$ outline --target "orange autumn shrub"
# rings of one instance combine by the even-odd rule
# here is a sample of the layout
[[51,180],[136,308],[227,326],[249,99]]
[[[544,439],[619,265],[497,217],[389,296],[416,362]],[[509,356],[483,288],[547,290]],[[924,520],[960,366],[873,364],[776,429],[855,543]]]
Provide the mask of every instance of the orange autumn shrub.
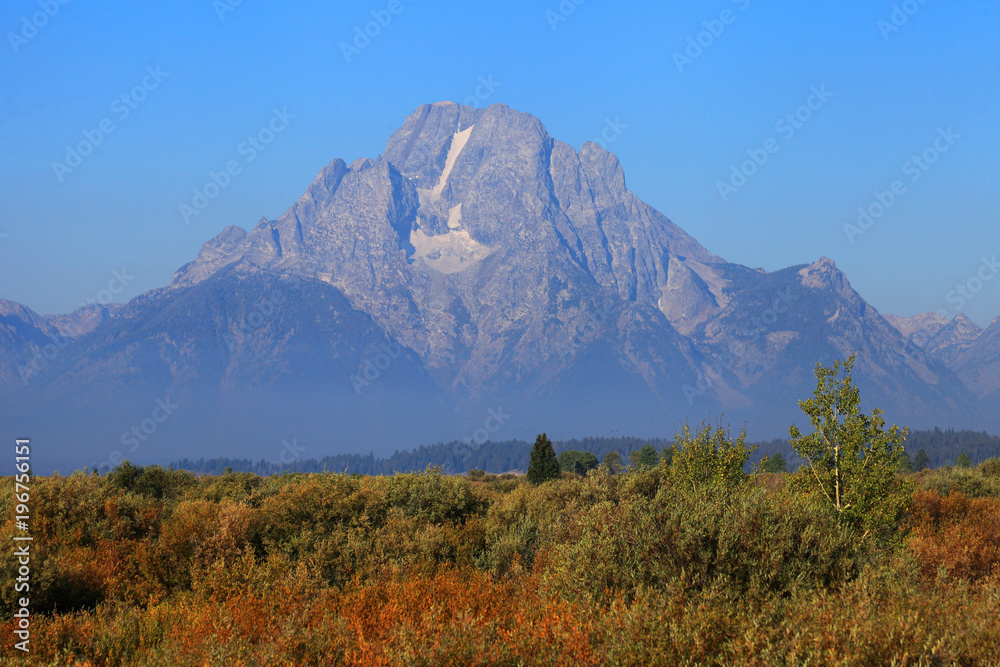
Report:
[[179,664],[198,664],[213,657],[221,664],[237,664],[244,658],[251,664],[346,664],[350,665],[471,664],[595,665],[601,663],[592,646],[594,620],[584,609],[563,601],[538,597],[533,580],[499,582],[478,571],[447,568],[433,575],[417,574],[396,580],[349,583],[341,593],[325,591],[306,596],[288,589],[284,595],[262,595],[255,590],[233,591],[234,596],[211,603],[187,597],[180,607],[157,606],[166,630],[162,649],[147,658],[150,664],[168,664],[167,657]]
[[911,514],[911,530],[909,546],[923,575],[928,578],[933,577],[942,569],[951,576],[964,579],[978,580],[1000,573],[1000,498],[968,498],[963,494],[954,490],[944,497],[935,492],[920,490],[915,493]]

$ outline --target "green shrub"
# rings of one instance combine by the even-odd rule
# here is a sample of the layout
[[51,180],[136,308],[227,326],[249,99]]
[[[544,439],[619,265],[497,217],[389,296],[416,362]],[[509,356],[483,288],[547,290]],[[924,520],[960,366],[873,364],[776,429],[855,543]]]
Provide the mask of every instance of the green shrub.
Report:
[[919,487],[937,492],[940,496],[946,496],[953,490],[960,492],[969,498],[990,497],[1000,496],[1000,477],[987,474],[982,465],[978,468],[954,468],[947,466],[933,470],[928,470],[914,477]]
[[423,473],[401,474],[380,479],[385,499],[390,506],[400,508],[405,515],[422,518],[434,523],[438,523],[448,520],[462,520],[469,516],[478,514],[485,509],[485,501],[464,478],[441,475],[441,469],[431,467]]
[[540,485],[522,484],[502,496],[490,506],[486,514],[485,525],[487,549],[480,562],[480,567],[494,574],[503,575],[518,562],[530,568],[538,552],[548,545],[557,527],[566,520],[567,515],[577,511],[581,498],[592,496],[594,488],[600,488],[600,482],[573,476]]
[[978,466],[978,470],[986,476],[996,478],[1000,478],[1000,458],[992,458],[986,460]]
[[620,503],[603,502],[588,506],[557,540],[547,557],[548,565],[544,579],[546,587],[568,598],[607,601],[607,595],[623,594],[628,600],[644,590],[721,590],[732,597],[782,595],[799,588],[812,589],[833,586],[853,578],[859,569],[854,536],[813,498],[783,492],[769,493],[757,486],[745,485],[737,491],[716,490],[707,494],[664,487],[652,501],[637,495]]
[[174,498],[184,494],[187,490],[196,484],[196,477],[191,473],[186,471],[170,469],[165,469],[158,465],[146,466],[137,466],[126,460],[107,475],[107,482],[111,487],[157,499],[168,498]]
[[748,479],[744,469],[756,446],[747,447],[745,430],[734,441],[729,431],[720,426],[713,430],[708,423],[703,422],[697,432],[692,434],[690,427],[685,425],[669,449],[669,466],[664,459],[662,467],[667,478],[671,483],[695,490],[718,486],[734,488]]
[[220,476],[206,476],[202,477],[195,496],[216,502],[220,502],[224,500],[230,500],[238,502],[247,501],[253,495],[255,491],[262,488],[265,483],[263,479],[254,473],[234,472],[230,471]]

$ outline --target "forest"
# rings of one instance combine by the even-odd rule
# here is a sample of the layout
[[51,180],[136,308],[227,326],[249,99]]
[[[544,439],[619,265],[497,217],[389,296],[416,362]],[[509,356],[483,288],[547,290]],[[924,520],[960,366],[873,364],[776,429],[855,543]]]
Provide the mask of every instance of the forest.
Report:
[[[82,472],[34,478],[32,483],[31,665],[385,665],[424,664],[573,665],[996,665],[1000,638],[1000,459],[908,472],[900,465],[906,429],[886,428],[879,412],[860,413],[847,367],[819,370],[815,397],[800,404],[815,428],[804,433],[792,428],[788,444],[806,464],[790,472],[767,472],[758,461],[758,448],[724,426],[684,427],[668,447],[632,457],[558,454],[543,433],[528,451],[527,474],[447,474],[439,467],[392,475],[290,472],[267,476],[233,470],[212,475],[126,462],[106,475]],[[3,608],[0,655],[10,664],[23,657],[14,647],[17,560],[6,558],[0,573]],[[15,536],[13,480],[8,477],[0,497],[7,543]]]

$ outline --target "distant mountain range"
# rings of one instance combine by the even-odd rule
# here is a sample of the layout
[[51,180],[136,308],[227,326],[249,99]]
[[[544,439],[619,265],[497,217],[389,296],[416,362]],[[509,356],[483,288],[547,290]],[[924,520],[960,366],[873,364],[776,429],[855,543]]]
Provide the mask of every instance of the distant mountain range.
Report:
[[543,430],[561,439],[591,435],[671,435],[683,422],[722,416],[760,438],[785,434],[788,424],[800,418],[796,401],[812,394],[814,365],[857,353],[856,377],[867,405],[885,407],[888,419],[917,426],[1000,428],[1000,318],[982,331],[961,315],[951,321],[931,315],[903,318],[881,315],[854,290],[829,258],[770,273],[731,263],[713,254],[628,189],[616,156],[590,141],[579,151],[549,136],[539,119],[498,104],[481,109],[446,102],[419,107],[390,138],[382,157],[327,164],[297,202],[276,220],[261,219],[250,231],[232,225],[207,242],[193,261],[178,270],[171,284],[139,296],[123,307],[90,305],[69,315],[43,317],[18,304],[0,301],[0,427],[37,440],[43,464],[66,469],[127,458],[137,461],[216,456],[277,459],[294,438],[311,458],[346,451],[379,453],[436,441],[526,439]]

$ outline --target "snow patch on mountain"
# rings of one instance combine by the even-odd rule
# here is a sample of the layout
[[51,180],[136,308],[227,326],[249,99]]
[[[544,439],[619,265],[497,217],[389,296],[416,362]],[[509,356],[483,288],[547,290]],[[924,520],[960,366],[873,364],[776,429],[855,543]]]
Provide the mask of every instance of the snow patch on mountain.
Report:
[[454,134],[451,142],[443,171],[437,184],[432,190],[432,195],[436,197],[441,195],[451,172],[459,155],[464,148],[470,136],[475,125],[470,125],[469,127]]
[[[448,233],[431,237],[418,227],[411,232],[410,241],[415,250],[413,259],[422,259],[428,266],[440,273],[449,274],[461,271],[488,256],[494,249],[484,245],[471,238],[467,230],[452,227]],[[451,228],[452,220],[448,220]]]
[[458,230],[462,228],[461,219],[462,204],[459,204],[449,209],[449,216],[447,224],[450,230]]

